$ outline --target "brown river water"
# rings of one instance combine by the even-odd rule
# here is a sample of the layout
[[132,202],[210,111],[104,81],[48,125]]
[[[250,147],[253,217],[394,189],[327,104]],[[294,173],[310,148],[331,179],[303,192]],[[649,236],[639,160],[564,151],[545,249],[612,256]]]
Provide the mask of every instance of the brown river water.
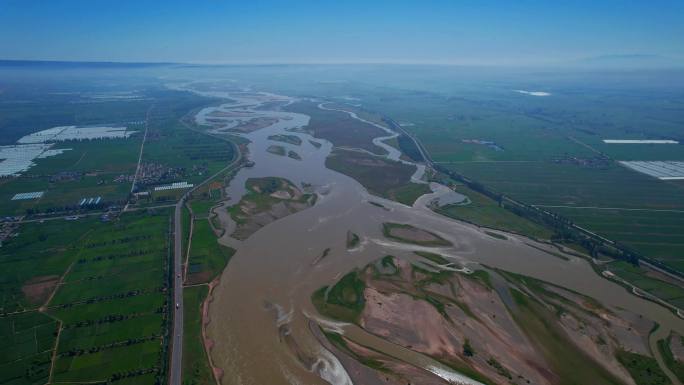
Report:
[[[218,110],[255,116],[276,117],[278,122],[268,127],[241,135],[250,140],[248,158],[256,163],[253,168],[241,168],[226,190],[230,205],[236,203],[245,192],[244,184],[247,178],[269,176],[285,178],[300,186],[304,183],[312,184],[319,195],[317,203],[312,207],[269,224],[241,243],[224,235],[221,242],[238,248],[215,289],[209,312],[210,322],[206,331],[214,343],[211,353],[214,363],[224,371],[222,382],[226,384],[351,384],[351,380],[338,360],[317,341],[309,328],[312,321],[325,328],[342,330],[351,339],[428,370],[455,383],[478,384],[425,356],[402,348],[370,335],[356,326],[328,321],[319,317],[310,301],[311,294],[322,286],[332,284],[347,272],[389,254],[402,258],[412,258],[413,251],[425,248],[390,241],[382,236],[382,222],[408,223],[436,233],[453,243],[454,247],[440,248],[439,252],[472,269],[481,264],[545,280],[597,299],[607,305],[620,307],[654,320],[662,326],[653,337],[661,338],[674,330],[684,335],[684,321],[661,306],[630,294],[622,287],[597,275],[585,260],[572,256],[566,261],[528,246],[529,239],[507,234],[508,240],[495,239],[473,226],[438,215],[425,206],[429,201],[450,192],[442,186],[433,186],[434,193],[422,197],[411,207],[370,195],[360,184],[351,178],[326,168],[324,162],[332,147],[331,143],[290,129],[305,126],[309,119],[302,114],[254,109],[263,103],[275,100],[286,101],[290,98],[268,94],[233,93],[208,93],[212,96],[229,97],[236,102],[202,110],[195,118],[202,124],[209,113]],[[266,148],[274,143],[300,153],[301,161],[267,152]],[[303,139],[301,146],[269,141],[267,137],[274,134],[296,135]],[[361,245],[353,250],[346,250],[346,239],[348,230],[362,237]],[[236,125],[231,120],[248,118],[226,118],[226,126]],[[318,260],[324,250],[331,248],[326,258]],[[309,144],[310,139],[323,144],[320,148]],[[380,202],[386,209],[372,205],[368,201]],[[223,215],[222,220],[230,222],[228,215]],[[548,249],[548,245],[538,244],[539,248]]]

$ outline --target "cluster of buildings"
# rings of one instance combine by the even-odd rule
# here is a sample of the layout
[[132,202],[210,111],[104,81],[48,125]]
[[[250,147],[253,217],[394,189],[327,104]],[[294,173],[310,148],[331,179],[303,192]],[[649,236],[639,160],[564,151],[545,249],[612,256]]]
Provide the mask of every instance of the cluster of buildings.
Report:
[[153,191],[161,191],[179,189],[192,188],[193,184],[188,183],[184,181],[185,182],[175,182],[171,184],[167,185],[156,186]]
[[123,174],[121,174],[116,177],[115,176],[114,182],[117,183],[128,183],[133,182],[134,178],[135,180],[135,175],[133,174],[129,175]]
[[101,198],[102,197],[98,196],[96,197],[92,197],[82,198],[79,203],[80,208],[81,207],[95,205],[99,204],[101,202]]
[[33,192],[17,193],[10,199],[14,201],[19,200],[28,200],[37,199],[41,198],[44,194],[44,191],[36,191],[38,192]]
[[142,163],[139,168],[136,186],[152,185],[164,180],[171,180],[178,179],[184,175],[184,169],[170,167],[157,163]]
[[83,174],[82,172],[74,171],[61,171],[56,174],[52,175],[49,180],[51,183],[77,180],[81,178]]

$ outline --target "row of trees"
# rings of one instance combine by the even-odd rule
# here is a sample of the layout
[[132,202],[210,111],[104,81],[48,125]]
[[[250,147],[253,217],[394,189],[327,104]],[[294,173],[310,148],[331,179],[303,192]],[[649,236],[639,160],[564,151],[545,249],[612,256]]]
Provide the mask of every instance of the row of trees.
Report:
[[115,206],[121,206],[126,204],[126,200],[122,199],[121,200],[107,201],[102,200],[97,204],[83,205],[75,204],[63,205],[59,206],[57,205],[41,209],[31,208],[27,208],[24,213],[28,216],[43,214],[49,215],[58,214],[75,214],[88,211],[97,210],[101,210]]
[[[144,375],[151,373],[158,373],[161,371],[156,366],[151,368],[144,368],[126,371],[113,374],[107,382],[110,383],[122,380],[129,378],[136,377]],[[161,384],[165,382],[160,382],[160,376],[158,375],[155,381],[155,384]]]
[[123,347],[140,344],[146,342],[159,339],[161,337],[158,335],[144,336],[146,337],[133,338],[102,345],[94,346],[87,348],[75,348],[59,353],[59,357],[71,357],[80,356],[86,354],[93,354],[102,351],[116,348]]
[[108,240],[106,241],[89,243],[83,246],[84,248],[89,249],[93,248],[104,247],[108,245],[123,244],[151,239],[154,235],[146,234],[134,236]]
[[[87,304],[92,304],[110,300],[118,299],[127,298],[138,296],[143,294],[147,294],[150,290],[142,290],[139,289],[135,290],[131,290],[127,292],[123,293],[114,294],[106,296],[102,296],[92,297],[84,300],[76,301],[69,303],[58,305],[55,307],[62,309],[70,308],[76,305]],[[160,288],[159,291],[165,291],[167,288]]]
[[124,253],[105,255],[100,255],[90,258],[82,258],[77,261],[78,264],[83,264],[91,262],[97,262],[105,260],[112,260],[117,259],[134,257],[146,255],[159,250],[141,249],[143,250],[135,250],[128,253]]

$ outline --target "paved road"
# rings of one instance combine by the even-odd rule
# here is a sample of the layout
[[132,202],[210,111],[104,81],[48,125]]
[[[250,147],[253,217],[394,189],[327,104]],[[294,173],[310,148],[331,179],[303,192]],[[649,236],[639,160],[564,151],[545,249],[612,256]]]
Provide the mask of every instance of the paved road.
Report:
[[414,143],[418,149],[425,162],[427,167],[434,168],[434,163],[429,155],[417,138],[410,133],[405,129],[398,123],[389,117],[384,118],[390,123],[391,127],[395,132],[402,133],[411,139]]
[[169,381],[170,385],[181,385],[182,381],[183,328],[183,273],[182,265],[183,261],[182,242],[182,212],[184,203],[190,194],[217,176],[240,162],[242,158],[239,148],[230,142],[236,152],[236,157],[231,163],[184,194],[175,206],[174,219],[174,253],[172,275],[173,273],[173,295],[174,299],[173,308],[173,324],[171,344],[171,356],[169,372]]
[[146,113],[145,124],[145,130],[140,149],[139,154],[139,158],[137,164],[136,170],[134,175],[134,179],[132,183],[130,193],[133,193],[135,189],[138,176],[140,172],[140,168],[142,160],[143,153],[144,147],[148,133],[149,125],[150,113],[154,107],[153,103],[148,109]]
[[[89,216],[96,216],[104,214],[110,212],[110,210],[100,210],[98,211],[92,211],[83,213],[71,214],[59,215],[48,217],[41,217],[30,219],[22,219],[8,222],[20,224],[23,223],[28,223],[49,221],[56,220],[66,220],[67,218],[78,217],[78,219],[83,218]],[[128,208],[125,210],[121,210],[121,212],[125,211],[128,212],[133,211],[153,209],[173,207],[175,204],[167,204],[163,205],[159,205]]]
[[182,381],[183,323],[183,278],[181,273],[182,255],[182,209],[187,195],[187,192],[178,202],[175,207],[174,220],[174,254],[172,274],[173,274],[173,293],[174,301],[173,308],[174,310],[171,349],[170,376],[170,385],[180,385]]
[[587,206],[580,206],[558,205],[532,205],[536,207],[547,208],[556,208],[579,209],[598,210],[621,211],[635,211],[658,212],[663,212],[684,213],[684,210],[670,209],[663,209],[641,208],[635,208],[613,207]]

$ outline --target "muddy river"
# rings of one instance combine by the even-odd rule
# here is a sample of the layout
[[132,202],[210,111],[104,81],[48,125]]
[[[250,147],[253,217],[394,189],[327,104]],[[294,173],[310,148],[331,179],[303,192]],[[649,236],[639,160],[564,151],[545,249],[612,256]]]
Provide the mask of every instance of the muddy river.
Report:
[[[389,343],[366,333],[356,326],[325,321],[318,316],[310,300],[311,294],[323,285],[329,285],[352,269],[389,254],[410,259],[414,251],[422,248],[388,240],[382,236],[382,222],[408,223],[433,232],[452,242],[454,247],[440,248],[439,252],[472,269],[481,264],[530,276],[566,287],[613,306],[618,306],[648,317],[662,325],[657,334],[659,338],[674,330],[684,335],[684,322],[663,307],[629,294],[624,288],[598,276],[586,261],[572,256],[566,261],[525,245],[531,240],[513,235],[504,240],[493,238],[477,228],[436,214],[427,207],[428,203],[450,193],[442,186],[432,186],[434,193],[422,197],[411,207],[370,195],[360,184],[351,178],[326,168],[324,163],[332,147],[331,143],[297,131],[309,122],[308,116],[295,113],[265,110],[276,101],[286,103],[292,101],[288,97],[258,93],[209,94],[230,98],[231,103],[203,110],[195,117],[199,123],[206,123],[209,116],[216,132],[254,117],[276,118],[278,123],[241,135],[250,140],[248,157],[255,165],[240,170],[227,188],[228,205],[236,203],[245,192],[245,181],[251,177],[274,176],[285,178],[300,186],[304,183],[311,184],[320,197],[313,207],[268,224],[244,241],[230,239],[230,228],[220,242],[239,248],[215,288],[207,333],[214,342],[212,353],[213,363],[223,370],[222,383],[227,384],[351,384],[349,376],[336,358],[320,344],[311,332],[310,322],[317,322],[327,328],[338,328],[352,339],[429,370],[446,379],[476,384],[429,358]],[[270,153],[266,149],[275,143],[302,156],[298,160]],[[266,139],[275,134],[297,135],[303,140],[300,146]],[[359,234],[363,240],[358,248],[348,251],[346,245],[347,231]],[[385,145],[391,157],[398,158],[397,150]],[[463,197],[445,197],[446,202],[459,202]],[[227,226],[233,226],[228,215],[221,217]],[[413,179],[421,178],[424,169],[418,168]],[[323,259],[318,258],[329,247],[330,253]],[[385,208],[372,205],[370,201],[381,203]],[[548,245],[538,244],[539,249],[547,249]],[[226,119],[225,126],[221,127],[220,119]],[[310,141],[319,142],[321,146],[314,146]]]

